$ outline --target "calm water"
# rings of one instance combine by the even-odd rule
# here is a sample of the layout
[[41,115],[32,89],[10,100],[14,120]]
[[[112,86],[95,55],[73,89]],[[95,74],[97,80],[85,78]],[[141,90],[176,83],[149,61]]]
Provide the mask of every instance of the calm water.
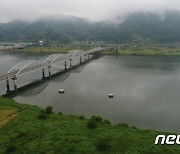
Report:
[[[110,120],[113,123],[125,122],[132,126],[136,126],[140,128],[156,129],[166,131],[180,132],[180,123],[178,119],[180,115],[180,57],[140,57],[136,56],[132,57],[130,56],[126,57],[122,56],[118,57],[112,56],[103,56],[65,74],[30,88],[19,94],[14,99],[22,103],[26,103],[41,106],[39,107],[53,106],[54,112],[62,112],[66,114],[84,115],[88,117],[95,115],[99,115]],[[8,55],[0,54],[0,72],[6,72],[14,64],[25,59],[42,59],[46,57],[45,55],[41,56],[25,55]],[[37,80],[41,78],[41,72],[37,72],[36,74],[32,75],[27,79],[23,76],[20,80],[24,83]],[[57,90],[61,88],[65,88],[65,94],[59,94]],[[108,98],[108,93],[112,93],[116,96],[112,99]],[[3,93],[4,82],[0,83],[1,89],[1,93]]]

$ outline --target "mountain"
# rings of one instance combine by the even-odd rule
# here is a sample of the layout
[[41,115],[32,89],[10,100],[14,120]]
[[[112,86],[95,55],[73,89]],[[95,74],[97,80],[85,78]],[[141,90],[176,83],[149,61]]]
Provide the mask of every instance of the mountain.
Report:
[[180,24],[180,12],[174,11],[170,11],[172,12],[165,12],[167,13],[163,16],[151,13],[147,14],[137,13],[128,17],[119,27],[120,33],[118,34],[124,34],[121,38],[120,42],[121,40],[122,42],[125,38],[124,37],[125,35],[128,41],[139,42],[146,41],[144,42],[164,43],[180,42],[180,28],[179,30]]
[[45,18],[42,18],[33,22],[27,22],[18,20],[14,21],[4,24],[0,24],[0,42],[6,42],[4,41],[13,42],[36,42],[42,39],[47,45],[56,44],[67,44],[76,41],[104,41],[110,43],[119,43],[152,44],[166,44],[180,42],[180,12],[176,11],[168,11],[163,16],[153,13],[137,13],[129,15],[123,22],[118,24],[118,20],[117,18],[116,24],[108,23],[108,21],[100,22],[89,21],[89,20],[72,16],[65,16],[59,15],[53,16],[49,16]]

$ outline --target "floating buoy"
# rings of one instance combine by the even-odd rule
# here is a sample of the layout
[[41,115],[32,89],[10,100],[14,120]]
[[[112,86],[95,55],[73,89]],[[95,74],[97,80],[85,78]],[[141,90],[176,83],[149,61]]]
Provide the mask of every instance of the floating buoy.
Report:
[[59,89],[59,93],[62,94],[65,92],[64,89]]
[[114,94],[111,93],[109,94],[108,95],[109,98],[114,98]]

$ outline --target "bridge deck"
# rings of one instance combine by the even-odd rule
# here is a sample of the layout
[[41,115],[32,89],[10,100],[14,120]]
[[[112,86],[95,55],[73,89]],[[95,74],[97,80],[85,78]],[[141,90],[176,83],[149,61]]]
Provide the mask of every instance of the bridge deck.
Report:
[[12,78],[10,77],[14,77],[14,74],[15,76],[18,71],[15,71],[13,72],[1,75],[0,77],[0,81],[3,80],[7,79],[7,77]]

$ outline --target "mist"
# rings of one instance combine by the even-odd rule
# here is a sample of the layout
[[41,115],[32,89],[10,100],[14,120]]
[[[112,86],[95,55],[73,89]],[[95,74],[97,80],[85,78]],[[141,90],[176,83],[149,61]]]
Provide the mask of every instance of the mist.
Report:
[[110,21],[114,22],[117,18],[122,20],[130,14],[137,12],[151,12],[156,13],[162,16],[166,11],[171,10],[180,10],[180,0],[110,0],[54,0],[0,0],[0,22],[6,22],[17,19],[31,21],[51,15],[71,15],[89,19],[95,21]]

